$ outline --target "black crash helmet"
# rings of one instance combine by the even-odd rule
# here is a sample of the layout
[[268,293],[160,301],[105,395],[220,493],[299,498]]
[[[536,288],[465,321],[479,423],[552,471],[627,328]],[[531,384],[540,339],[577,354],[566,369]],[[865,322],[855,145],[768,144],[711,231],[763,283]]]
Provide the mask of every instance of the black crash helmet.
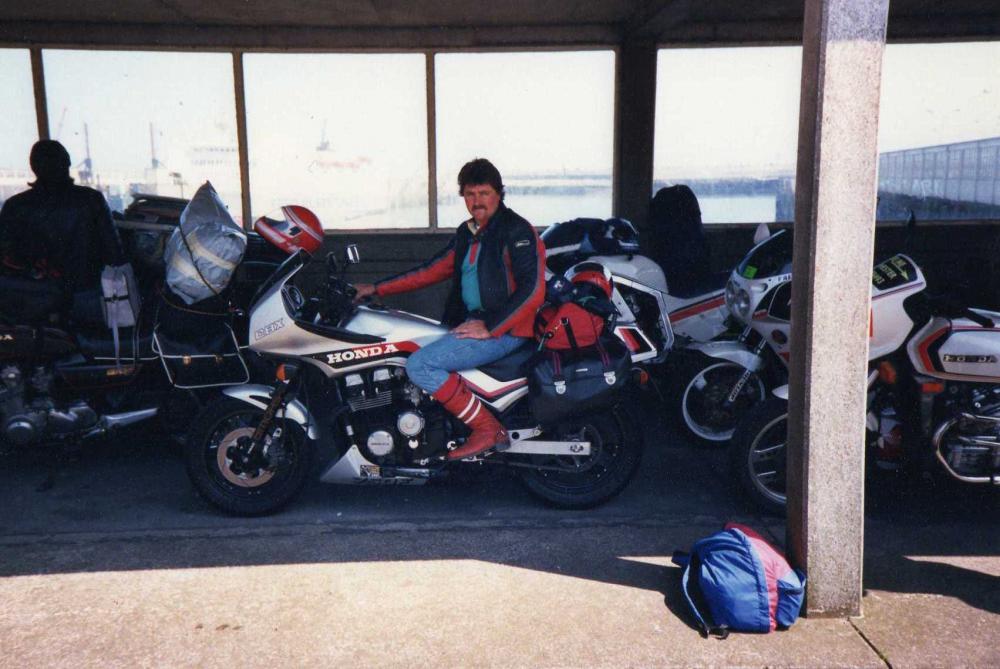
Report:
[[541,236],[546,248],[547,255],[571,253],[608,255],[635,254],[639,252],[639,241],[637,231],[629,221],[621,218],[600,219],[592,218],[579,218],[555,224],[545,230]]

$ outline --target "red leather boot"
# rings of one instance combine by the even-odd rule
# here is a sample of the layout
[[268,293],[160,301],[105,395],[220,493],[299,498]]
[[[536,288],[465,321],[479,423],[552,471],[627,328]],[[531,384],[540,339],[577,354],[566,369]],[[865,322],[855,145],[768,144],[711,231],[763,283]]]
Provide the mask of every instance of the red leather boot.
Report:
[[461,460],[484,452],[496,446],[509,445],[509,438],[507,432],[483,402],[470,391],[457,374],[451,374],[445,383],[432,395],[445,409],[465,423],[472,431],[464,445],[448,453],[447,460]]

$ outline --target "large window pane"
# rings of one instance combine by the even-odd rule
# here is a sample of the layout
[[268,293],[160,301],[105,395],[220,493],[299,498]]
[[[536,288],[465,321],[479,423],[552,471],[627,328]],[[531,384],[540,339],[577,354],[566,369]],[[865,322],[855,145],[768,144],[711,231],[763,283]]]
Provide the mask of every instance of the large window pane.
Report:
[[148,193],[189,198],[202,182],[210,180],[237,221],[242,219],[231,56],[227,54],[47,50],[43,52],[52,138],[60,140],[71,154],[77,183],[92,186],[104,192],[114,210],[127,206],[133,193]]
[[750,47],[746,48],[664,49],[658,52],[654,161],[654,190],[673,184],[688,184],[698,196],[704,222],[767,222],[793,219],[793,192],[796,157],[800,87],[801,49],[797,47]]
[[1000,42],[960,43],[888,45],[884,56],[879,133],[879,219],[906,219],[912,212],[920,219],[1000,218],[1000,178],[996,169],[1000,138]]
[[327,229],[360,228],[407,228],[428,226],[426,86],[425,57],[421,54],[249,54],[244,61],[246,87],[251,193],[254,215],[262,215],[283,204],[298,203],[315,211]]
[[457,193],[457,173],[463,164],[475,157],[486,157],[500,169],[507,191],[507,204],[538,227],[577,217],[609,217],[612,207],[614,52],[607,51],[589,52],[492,53],[486,54],[437,54],[435,63],[436,97],[438,221],[441,227],[455,226],[470,217]]
[[33,180],[33,175],[30,171],[28,157],[32,144],[38,139],[29,51],[25,49],[0,49],[0,90],[3,96],[3,130],[0,134],[0,204],[12,195],[26,189],[29,181]]

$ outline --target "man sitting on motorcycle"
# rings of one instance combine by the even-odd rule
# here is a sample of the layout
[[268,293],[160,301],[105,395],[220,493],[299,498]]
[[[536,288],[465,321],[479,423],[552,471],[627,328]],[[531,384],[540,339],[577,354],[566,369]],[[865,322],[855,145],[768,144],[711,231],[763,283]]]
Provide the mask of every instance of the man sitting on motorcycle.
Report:
[[412,354],[405,365],[410,379],[473,430],[464,445],[449,453],[448,458],[454,460],[466,458],[509,443],[509,437],[497,419],[469,389],[455,372],[484,365],[507,356],[532,337],[535,315],[543,300],[545,289],[545,255],[544,246],[531,224],[504,204],[504,189],[500,173],[491,162],[480,158],[465,164],[458,174],[459,191],[472,218],[461,224],[448,245],[426,262],[412,269],[374,284],[356,284],[359,299],[372,295],[383,296],[407,292],[455,277],[442,321],[453,329],[449,334]]
[[71,163],[69,154],[62,144],[53,140],[40,140],[33,145],[29,158],[31,168],[37,178],[28,191],[14,195],[5,202],[0,214],[0,253],[5,271],[38,279],[58,279],[74,317],[87,322],[99,322],[102,318],[100,310],[100,278],[103,265],[120,265],[123,261],[123,251],[106,201],[99,191],[74,184],[69,172]]

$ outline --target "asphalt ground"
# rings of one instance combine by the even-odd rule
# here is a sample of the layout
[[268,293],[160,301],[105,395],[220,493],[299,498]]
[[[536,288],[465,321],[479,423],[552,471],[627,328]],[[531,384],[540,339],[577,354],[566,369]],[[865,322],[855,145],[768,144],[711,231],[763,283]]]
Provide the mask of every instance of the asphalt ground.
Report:
[[21,453],[5,461],[0,477],[0,667],[321,666],[549,667],[704,666],[845,667],[1000,666],[1000,552],[998,491],[923,479],[875,479],[868,489],[863,617],[848,619],[802,619],[789,630],[766,635],[734,634],[724,641],[700,638],[680,589],[680,570],[669,563],[671,554],[733,521],[747,523],[783,543],[783,519],[754,512],[731,487],[726,453],[692,447],[650,406],[645,459],[635,479],[617,499],[595,510],[567,512],[542,506],[507,471],[488,467],[418,488],[361,488],[313,484],[285,512],[259,519],[236,519],[221,514],[199,499],[189,484],[175,445],[136,427],[112,441],[94,443],[74,458],[55,458],[44,452]]

